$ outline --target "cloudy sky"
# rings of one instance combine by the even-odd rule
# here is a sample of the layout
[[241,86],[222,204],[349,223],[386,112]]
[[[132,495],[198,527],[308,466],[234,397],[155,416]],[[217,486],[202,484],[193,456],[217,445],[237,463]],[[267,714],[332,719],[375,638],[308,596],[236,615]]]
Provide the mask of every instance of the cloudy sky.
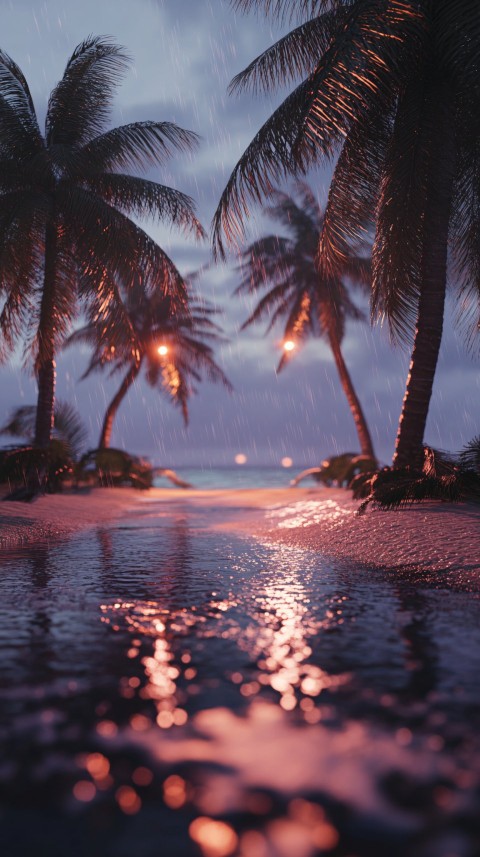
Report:
[[[58,79],[73,48],[89,34],[108,34],[127,48],[134,61],[119,91],[112,124],[144,119],[172,120],[202,135],[200,150],[190,157],[177,157],[157,178],[189,193],[196,199],[201,220],[208,228],[220,194],[235,162],[274,105],[269,98],[227,97],[226,88],[230,79],[281,34],[257,16],[235,16],[226,0],[75,0],[0,0],[1,47],[19,63],[28,78],[39,116],[43,119],[49,92]],[[278,377],[274,371],[279,355],[279,330],[265,338],[261,326],[239,335],[237,330],[249,309],[242,300],[231,298],[236,276],[228,265],[207,271],[198,288],[224,311],[222,323],[230,341],[218,351],[218,359],[236,388],[233,394],[205,382],[191,402],[191,421],[185,432],[180,415],[160,394],[141,384],[129,392],[114,427],[113,444],[151,457],[157,464],[230,463],[237,452],[245,453],[251,463],[276,463],[287,454],[299,465],[316,463],[330,452],[358,449],[354,427],[325,344],[312,341]],[[408,365],[407,354],[390,348],[386,331],[357,325],[349,329],[343,349],[369,420],[378,454],[386,463],[391,458]],[[478,361],[469,357],[448,320],[425,439],[441,448],[456,449],[480,431],[480,389]],[[58,359],[58,396],[76,403],[90,429],[92,446],[96,445],[104,408],[119,381],[100,377],[78,383],[89,357],[86,351],[68,351]],[[15,405],[35,402],[35,383],[18,361],[0,368],[1,422]],[[209,260],[209,250],[150,224],[145,227],[167,249],[183,273],[188,273]],[[325,172],[310,176],[320,201],[325,200],[327,180]],[[252,221],[252,236],[263,226]]]

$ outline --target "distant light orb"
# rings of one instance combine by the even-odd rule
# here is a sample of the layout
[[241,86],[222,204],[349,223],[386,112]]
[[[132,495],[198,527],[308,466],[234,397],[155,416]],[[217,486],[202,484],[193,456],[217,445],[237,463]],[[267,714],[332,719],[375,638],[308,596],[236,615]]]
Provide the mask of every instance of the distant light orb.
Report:
[[244,465],[247,461],[247,457],[246,455],[242,453],[237,453],[239,454],[236,454],[234,459],[236,464],[239,465]]
[[293,341],[291,340],[287,340],[283,343],[283,347],[284,351],[288,352],[292,352],[295,348],[297,344]]
[[281,463],[282,467],[286,468],[290,468],[292,466],[293,462],[292,458],[286,456],[281,459]]
[[160,345],[157,350],[159,355],[161,356],[165,356],[168,352],[168,346],[164,345]]

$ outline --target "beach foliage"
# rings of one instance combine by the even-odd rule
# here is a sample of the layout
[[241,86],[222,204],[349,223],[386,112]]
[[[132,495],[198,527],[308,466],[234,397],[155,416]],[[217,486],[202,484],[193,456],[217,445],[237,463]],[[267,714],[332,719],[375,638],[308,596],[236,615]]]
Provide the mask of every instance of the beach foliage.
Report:
[[0,434],[15,438],[23,438],[27,443],[0,449],[0,484],[5,485],[7,493],[6,499],[31,500],[39,493],[52,493],[61,489],[65,482],[71,482],[74,476],[75,464],[86,445],[88,434],[87,430],[77,411],[70,403],[57,400],[55,407],[53,434],[47,447],[39,447],[34,444],[36,417],[36,406],[32,405],[19,406],[12,411],[6,422],[0,429]]
[[4,500],[31,501],[40,493],[54,493],[62,489],[64,482],[72,479],[74,471],[74,463],[68,445],[58,439],[52,439],[48,447],[41,447],[29,445],[7,447],[0,449],[0,484],[5,492]]
[[[86,445],[88,436],[87,429],[75,407],[68,402],[57,400],[55,404],[53,434],[51,439],[60,441],[64,444],[73,459],[78,459]],[[4,434],[12,437],[23,438],[33,444],[35,435],[36,413],[36,405],[23,405],[14,409],[8,418],[6,423],[0,428],[0,434]]]
[[386,509],[394,509],[424,500],[438,500],[454,502],[467,501],[480,503],[480,438],[475,438],[459,455],[452,455],[424,446],[424,461],[421,469],[410,466],[399,468],[386,467],[380,470],[363,473],[354,477],[350,484],[354,497],[363,501],[358,511],[362,513],[370,506]]
[[247,12],[255,9],[297,26],[250,63],[232,82],[232,91],[272,91],[294,83],[295,87],[262,126],[236,165],[223,192],[212,224],[215,253],[224,257],[228,246],[239,247],[245,238],[245,222],[252,206],[270,195],[278,182],[289,176],[303,174],[314,164],[331,163],[333,171],[316,259],[319,271],[335,273],[358,238],[373,233],[372,276],[372,318],[387,322],[393,340],[413,350],[393,461],[398,468],[413,465],[421,469],[424,433],[442,335],[446,284],[458,295],[459,318],[469,344],[474,345],[480,323],[480,124],[480,28],[475,4],[466,0],[369,0],[233,0],[234,8]]
[[333,456],[324,460],[319,467],[313,467],[303,471],[291,481],[290,485],[296,485],[305,478],[312,477],[318,482],[329,487],[332,486],[345,487],[349,485],[357,474],[370,473],[377,467],[376,459],[370,456],[353,453],[349,453],[351,452]]
[[127,485],[139,489],[147,489],[152,486],[154,473],[152,466],[146,460],[130,454],[122,450],[110,448],[91,450],[82,457],[75,467],[75,478],[77,483],[90,484],[101,487],[119,487]]
[[[342,386],[354,420],[362,454],[374,459],[374,451],[370,433],[364,413],[342,353],[341,345],[347,320],[364,320],[364,314],[351,297],[351,285],[365,291],[369,289],[371,274],[371,260],[365,256],[365,247],[351,248],[334,275],[317,269],[315,258],[324,222],[324,214],[312,190],[305,183],[297,182],[292,195],[274,189],[271,194],[272,204],[264,209],[265,213],[284,234],[271,234],[257,239],[242,252],[240,267],[241,281],[234,294],[261,295],[254,309],[242,326],[242,330],[255,322],[266,320],[268,331],[280,321],[283,325],[283,340],[299,346],[308,336],[321,336],[328,342]],[[294,353],[284,351],[276,371],[281,371]]]
[[144,121],[107,129],[114,92],[130,62],[126,52],[107,37],[89,37],[72,52],[63,76],[50,95],[43,134],[40,128],[28,85],[20,68],[7,54],[0,50],[0,304],[0,357],[9,358],[18,343],[23,343],[25,363],[33,367],[39,385],[34,443],[47,447],[52,434],[55,386],[55,357],[79,311],[96,320],[124,318],[123,296],[140,276],[145,289],[168,297],[181,305],[185,300],[184,282],[169,257],[135,221],[148,216],[172,225],[199,239],[204,233],[195,215],[193,200],[174,188],[129,173],[163,165],[171,153],[190,151],[197,142],[196,135],[170,122]]

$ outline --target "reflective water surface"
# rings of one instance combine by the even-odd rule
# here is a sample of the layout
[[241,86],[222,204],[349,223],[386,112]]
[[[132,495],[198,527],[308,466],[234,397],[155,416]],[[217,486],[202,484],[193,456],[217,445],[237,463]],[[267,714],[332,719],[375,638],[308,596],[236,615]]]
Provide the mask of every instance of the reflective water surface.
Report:
[[67,542],[2,555],[0,580],[1,785],[0,848],[6,857],[37,855],[85,857],[195,857],[313,857],[317,855],[439,857],[475,857],[480,851],[480,601],[476,592],[446,590],[440,574],[431,579],[328,564],[314,553],[208,531],[180,502],[167,509],[149,503],[143,516],[72,538]]

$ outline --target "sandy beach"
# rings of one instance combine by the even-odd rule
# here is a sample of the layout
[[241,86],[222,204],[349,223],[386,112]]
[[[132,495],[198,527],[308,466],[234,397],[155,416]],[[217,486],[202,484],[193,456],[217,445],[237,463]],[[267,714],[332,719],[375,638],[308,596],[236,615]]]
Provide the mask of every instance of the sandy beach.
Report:
[[339,488],[300,488],[215,490],[153,489],[145,493],[130,489],[96,489],[86,493],[72,493],[43,497],[30,504],[3,502],[0,508],[0,547],[9,548],[41,540],[45,542],[118,518],[135,517],[156,508],[179,506],[200,518],[204,528],[233,530],[257,538],[281,542],[291,546],[318,551],[328,557],[379,567],[462,573],[465,582],[477,585],[480,568],[480,509],[472,505],[429,502],[394,511],[371,510],[359,517],[356,513],[359,503],[351,499],[350,492]]

